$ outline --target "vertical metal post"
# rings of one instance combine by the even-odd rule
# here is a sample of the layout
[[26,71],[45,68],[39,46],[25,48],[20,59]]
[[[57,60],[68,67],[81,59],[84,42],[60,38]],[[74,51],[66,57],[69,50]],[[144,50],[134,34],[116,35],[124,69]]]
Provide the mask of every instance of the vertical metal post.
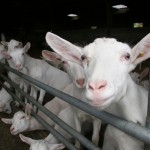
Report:
[[[147,111],[146,126],[149,130],[150,128],[150,88],[149,86],[148,94],[148,105],[147,108],[148,106]],[[145,144],[145,150],[150,150],[150,145]],[[149,84],[150,86],[150,72],[149,74]],[[149,61],[149,69],[150,67],[150,59]]]

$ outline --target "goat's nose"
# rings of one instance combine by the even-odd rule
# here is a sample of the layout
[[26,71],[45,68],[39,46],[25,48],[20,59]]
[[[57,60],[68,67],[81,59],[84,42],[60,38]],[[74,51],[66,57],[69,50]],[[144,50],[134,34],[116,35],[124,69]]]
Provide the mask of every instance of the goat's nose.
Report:
[[81,79],[77,79],[76,82],[80,87],[84,87],[83,86],[85,82],[85,79],[83,78]]
[[20,64],[18,64],[17,63],[16,68],[18,68],[22,65]]
[[14,127],[11,127],[10,130],[11,133],[14,129]]
[[94,91],[95,90],[101,90],[105,88],[107,84],[107,82],[103,80],[103,81],[94,82],[90,82],[88,85],[89,89]]

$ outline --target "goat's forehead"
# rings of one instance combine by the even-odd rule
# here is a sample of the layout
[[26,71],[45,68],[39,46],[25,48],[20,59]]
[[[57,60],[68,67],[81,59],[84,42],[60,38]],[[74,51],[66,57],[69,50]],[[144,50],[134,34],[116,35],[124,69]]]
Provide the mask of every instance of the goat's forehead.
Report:
[[19,41],[17,41],[13,39],[11,40],[9,40],[11,41],[7,44],[10,45],[14,46],[19,44]]
[[6,50],[5,49],[4,45],[0,44],[0,51]]
[[96,39],[93,43],[88,44],[90,45],[85,46],[83,50],[86,56],[87,55],[89,57],[93,57],[98,55],[99,54],[108,54],[106,55],[112,54],[110,55],[114,54],[126,52],[131,53],[131,49],[128,44],[120,42],[113,38],[100,38]]
[[9,53],[11,56],[17,56],[22,55],[23,51],[23,49],[19,48],[18,48],[14,50]]
[[39,141],[35,141],[32,146],[35,147],[35,146],[39,148],[46,148],[47,146],[46,147],[47,142],[44,140],[37,140]]
[[71,69],[72,68],[74,70],[82,70],[84,68],[82,66],[76,63],[69,61],[68,63]]
[[16,112],[14,116],[15,117],[23,116],[25,114],[22,112]]

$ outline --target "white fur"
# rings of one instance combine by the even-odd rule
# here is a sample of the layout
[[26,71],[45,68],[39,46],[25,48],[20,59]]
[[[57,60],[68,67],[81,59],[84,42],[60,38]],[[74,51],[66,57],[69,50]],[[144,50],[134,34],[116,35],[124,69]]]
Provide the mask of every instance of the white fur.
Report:
[[[105,132],[104,139],[103,150],[133,150],[133,146],[134,148],[134,150],[144,150],[143,143],[140,141],[128,135],[114,127],[110,125],[108,125]],[[129,148],[129,145],[132,145],[132,147],[130,146]]]
[[[135,46],[131,49],[128,44],[119,42],[115,39],[111,38],[98,38],[88,45],[82,48],[82,49],[52,33],[48,32],[46,35],[46,40],[49,45],[55,51],[67,59],[75,62],[83,66],[86,74],[86,86],[85,90],[86,102],[95,107],[101,109],[105,109],[110,112],[110,107],[113,108],[111,112],[123,118],[136,123],[138,122],[144,127],[145,123],[147,111],[148,93],[143,87],[137,85],[131,78],[129,74],[138,64],[150,57],[150,48],[149,50],[150,42],[150,33],[146,36]],[[129,148],[136,149],[133,145],[128,145]],[[145,55],[141,55],[142,52]]]
[[25,135],[20,134],[19,136],[23,142],[28,143],[26,144],[30,145],[30,148],[28,149],[33,150],[60,150],[64,148],[64,145],[62,144],[50,144],[48,141],[44,140],[35,140],[31,138],[27,137],[23,136]]
[[[11,134],[15,135],[22,132],[26,131],[30,131],[40,129],[44,129],[44,127],[33,117],[26,114],[22,111],[17,111],[11,119],[5,118],[0,119],[5,123],[8,124],[12,124],[10,128]],[[57,115],[61,112],[60,111],[64,109],[69,106],[69,104],[60,99],[56,97],[55,98],[45,104],[44,107],[46,108],[54,114]],[[38,113],[39,116],[45,120],[52,126],[56,125],[55,124],[49,117],[39,110]],[[71,90],[70,86],[67,86],[64,90],[65,93],[68,93],[69,91],[70,95],[72,91]]]
[[[85,73],[82,66],[73,62],[71,62],[65,59],[56,53],[52,52],[51,52],[44,50],[42,53],[43,57],[49,61],[55,60],[59,59],[63,64],[63,66],[65,70],[73,81],[73,83],[69,85],[70,87],[69,89],[71,90],[72,88],[72,94],[68,92],[68,94],[77,98],[85,102],[87,101],[84,94],[85,90],[84,88],[85,86]],[[99,133],[101,121],[98,119],[82,111],[81,110],[74,107],[73,108],[74,112],[76,114],[74,117],[76,125],[77,131],[80,132],[81,132],[81,127],[82,123],[86,120],[90,120],[93,124],[93,129],[92,142],[97,145],[98,145],[99,137]],[[78,147],[80,146],[78,145],[77,145]],[[80,143],[75,143],[78,144]]]
[[[43,126],[33,117],[28,117],[25,113],[21,112],[17,112],[19,113],[15,113],[12,119],[3,118],[2,121],[6,123],[10,123],[12,124],[11,128],[14,128],[11,131],[12,134],[17,134],[26,131],[36,130],[39,129],[43,129]],[[73,63],[67,63],[69,64],[65,67],[68,67],[68,74],[73,77],[72,79],[76,86],[79,87],[84,87],[82,86],[86,83],[83,82],[83,84],[77,84],[76,80],[77,81],[83,79],[83,81],[85,81],[85,77],[83,72],[79,66],[80,65],[73,65]],[[64,101],[59,99],[59,98],[56,97],[50,101],[43,106],[48,109],[50,111],[56,115],[58,115],[61,110],[67,107],[68,107],[68,103],[64,102]],[[73,93],[72,84],[70,84],[62,91],[68,94],[73,95]],[[45,115],[40,111],[39,110],[38,115],[42,117],[43,119],[48,120],[49,124],[54,125],[54,122],[51,120]],[[14,121],[13,125],[12,122],[13,119]],[[79,68],[80,70],[78,74],[78,72]],[[21,118],[25,118],[23,119],[19,119]],[[46,55],[47,57],[49,56],[47,55]],[[45,57],[45,54],[44,55]]]
[[48,61],[46,62],[52,62],[56,63],[55,62],[59,63],[64,70],[66,73],[67,71],[67,73],[74,84],[79,88],[83,88],[85,85],[85,73],[82,66],[80,66],[80,65],[73,62],[69,61],[62,57],[58,54],[54,52],[51,52],[47,50],[43,50],[42,52],[42,56]]
[[[3,88],[0,90],[0,112],[12,113],[11,112],[10,101],[12,101],[12,98],[10,94]],[[5,80],[4,85],[7,86],[9,89],[10,87],[9,82],[8,84]]]
[[[12,51],[8,51],[8,52],[4,54],[9,58],[12,57],[8,61],[11,67],[12,67],[22,72],[25,69],[27,72],[24,73],[48,85],[52,86],[57,89],[61,90],[65,88],[71,81],[67,74],[64,72],[52,66],[51,66],[44,61],[40,59],[36,59],[26,54],[28,50],[30,47],[30,43],[28,43],[22,48],[16,48]],[[45,90],[44,90],[40,88],[37,89],[40,89],[40,95],[38,99],[38,102],[42,103],[45,94]],[[35,94],[30,94],[30,96],[33,96]]]
[[[52,147],[55,145],[60,146],[64,148],[65,146],[58,141],[58,139],[50,133],[45,139],[41,140],[34,140],[30,138],[28,138],[24,136],[20,135],[21,140],[25,142],[29,144],[33,149],[37,147],[37,144],[42,150],[48,150],[46,149],[46,145],[51,149],[49,150],[54,150],[56,149]],[[71,107],[68,107],[66,108],[61,111],[60,112],[58,116],[58,117],[70,126],[75,129],[76,129],[74,119],[74,114],[75,116],[74,112],[73,112]],[[71,139],[73,139],[71,135],[70,135],[65,131],[58,125],[56,124],[54,128],[67,139],[71,141],[73,140]],[[28,142],[27,141],[27,140],[29,141],[30,139],[30,143]],[[58,147],[57,149],[59,149]],[[33,141],[35,142],[32,142]],[[42,148],[43,146],[43,149]]]
[[[12,39],[11,38],[10,42],[6,42],[4,41],[0,42],[4,45],[2,45],[4,49],[0,51],[0,56],[2,57],[0,57],[3,63],[6,63],[4,58],[7,58],[5,54],[6,53],[8,52],[6,51],[12,51],[16,48],[18,48],[22,47],[22,43],[19,41]],[[8,77],[14,82],[19,85],[19,87],[25,91],[26,93],[27,91],[27,89],[28,85],[26,81],[19,77],[15,74],[10,71],[8,71]],[[21,72],[25,73],[27,72],[26,69],[22,69],[24,70]],[[17,96],[20,96],[17,90],[16,91]],[[19,106],[19,104],[16,100],[16,106]],[[11,62],[10,64],[9,64],[11,68],[12,66]]]

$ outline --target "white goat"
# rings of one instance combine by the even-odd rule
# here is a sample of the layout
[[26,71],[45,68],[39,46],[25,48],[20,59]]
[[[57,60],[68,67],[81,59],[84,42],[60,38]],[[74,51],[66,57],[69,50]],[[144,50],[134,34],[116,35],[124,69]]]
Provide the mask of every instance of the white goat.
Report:
[[[81,100],[86,102],[84,94],[85,80],[85,73],[83,69],[83,67],[78,64],[76,64],[65,59],[56,53],[51,52],[44,50],[42,52],[42,56],[49,61],[54,61],[55,59],[63,62],[63,65],[64,69],[68,74],[72,80],[74,82],[70,85],[70,89],[72,89],[73,96]],[[92,142],[97,145],[98,145],[99,137],[99,133],[101,121],[98,119],[80,110],[73,107],[73,110],[78,114],[77,117],[75,116],[76,125],[78,133],[79,132],[81,132],[81,126],[82,122],[83,122],[88,119],[89,121],[90,119],[92,123],[93,121],[93,129]],[[77,76],[78,77],[77,80],[75,80],[73,79]],[[78,83],[78,86],[75,84]],[[80,89],[79,87],[80,85]],[[79,146],[78,144],[77,146]]]
[[[66,60],[65,65],[67,72],[71,77],[75,84],[71,83],[73,84],[68,85],[65,91],[62,92],[64,92],[74,96],[80,99],[84,100],[83,95],[83,93],[81,92],[85,91],[81,89],[85,86],[85,75],[82,67],[77,64],[75,64],[72,62],[67,62]],[[99,137],[100,121],[99,119],[95,119],[94,117],[94,130],[92,140],[95,144],[98,144]],[[57,100],[58,98],[54,98],[54,100],[51,100],[54,102],[53,104],[50,100],[49,104],[48,102],[49,106],[47,108],[54,113],[54,112],[51,110],[55,108],[55,111],[57,110],[56,108],[58,108],[58,110],[63,110],[61,109],[60,109],[58,104],[54,107],[55,101],[55,99]],[[85,113],[78,110],[79,112],[80,120],[85,121],[85,120],[90,118],[91,121],[91,119],[93,120],[91,116]],[[48,60],[51,60],[52,56],[53,58],[52,54],[47,51],[42,51],[42,55]],[[20,124],[22,123],[17,123],[13,125],[12,126],[11,128],[15,129],[14,131],[22,132]],[[34,125],[34,129],[37,129],[37,122],[36,125],[34,121],[31,121],[35,124],[28,123],[26,124],[30,124],[33,128]],[[7,119],[4,119],[3,117],[2,121],[4,121],[6,123],[10,122],[10,123],[12,122]],[[25,129],[32,130],[34,130],[29,127]],[[78,128],[81,128],[81,125],[78,125]],[[20,120],[16,121],[13,122],[20,122]],[[47,105],[46,103],[45,107]],[[78,130],[81,131],[81,129]],[[21,116],[20,118],[22,118]],[[18,128],[17,126],[18,124]],[[77,92],[74,92],[75,91]],[[39,129],[39,126],[38,127]]]
[[[143,143],[140,141],[128,135],[114,127],[110,125],[108,125],[105,132],[104,138],[104,142],[102,148],[104,150],[133,150],[133,146],[134,148],[134,150],[143,150]],[[129,145],[132,145],[132,147],[129,147]]]
[[[106,109],[106,107],[109,112],[110,107],[114,107],[113,112],[111,112],[121,117],[130,121],[137,122],[144,126],[146,118],[147,110],[148,94],[147,90],[142,87],[137,85],[131,78],[129,74],[138,64],[150,57],[150,48],[149,50],[150,42],[150,33],[146,36],[136,45],[131,49],[128,44],[120,42],[113,38],[99,38],[95,39],[93,43],[91,43],[83,48],[82,49],[78,47],[56,35],[52,33],[48,32],[46,35],[46,40],[49,46],[63,57],[69,60],[77,63],[83,65],[86,75],[86,81],[85,95],[87,98],[87,102],[91,105],[99,109]],[[133,145],[128,145],[129,148],[135,149]],[[140,147],[141,143],[137,143]]]
[[[4,118],[2,118],[2,121],[7,124],[12,124],[10,128],[11,133],[13,134],[17,134],[21,132],[35,130],[40,129],[44,129],[42,125],[33,117],[32,116],[30,117],[23,112],[21,111],[22,112],[18,111],[20,112],[15,113],[12,119]],[[82,68],[77,64],[70,63],[68,62],[66,67],[68,67],[68,72],[69,76],[72,76],[72,79],[75,84],[78,88],[82,88],[83,87],[85,83],[83,82],[78,82],[82,80],[85,81],[85,78],[84,73]],[[46,108],[53,113],[53,114],[58,115],[61,110],[67,107],[68,107],[69,104],[65,102],[64,101],[59,99],[60,98],[55,97],[55,98],[45,104],[44,107]],[[38,115],[44,119],[44,120],[48,120],[49,124],[53,126],[54,124],[55,123],[51,120],[45,115],[40,111],[38,111]],[[72,86],[70,83],[64,90],[63,88],[63,92],[67,93],[71,95],[73,95]],[[49,60],[52,58],[47,51],[43,51],[42,53],[44,57],[46,57],[47,60]],[[77,71],[80,70],[79,72]]]
[[[34,148],[37,146],[35,145],[44,146],[45,144],[45,148],[48,143],[49,147],[51,146],[51,150],[55,150],[55,148],[53,148],[54,144],[56,145],[54,146],[59,145],[57,146],[61,145],[61,148],[64,147],[62,148],[66,147],[62,144],[59,143],[61,142],[57,140],[57,138],[50,133],[44,140],[34,140],[34,141],[31,145],[32,148]],[[76,129],[74,120],[74,116],[75,114],[73,112],[71,107],[68,107],[64,109],[59,113],[58,117],[61,119],[70,126],[75,129]],[[72,142],[73,139],[71,135],[70,135],[59,126],[56,123],[55,128],[55,129],[67,139]],[[24,141],[24,136],[23,139],[21,134],[20,137],[24,142],[27,140]],[[46,141],[48,142],[43,142]],[[45,150],[47,149],[42,149]]]
[[[1,59],[3,63],[6,63],[4,57],[5,59],[4,55],[8,50],[11,51],[12,51],[16,48],[22,47],[22,43],[19,41],[17,41],[13,39],[11,39],[10,42],[1,41],[1,43],[4,45],[2,45],[4,49],[0,51],[0,61]],[[10,71],[8,73],[8,77],[14,82],[19,85],[19,86],[22,90],[23,88],[25,92],[27,92],[27,88],[28,86],[26,81],[25,81],[21,78],[15,74]],[[27,72],[26,69],[22,69],[24,70],[21,72],[25,73]],[[19,96],[19,94],[17,90],[16,91],[16,95]],[[19,106],[19,104],[16,100],[16,106]]]
[[67,72],[68,75],[74,84],[79,88],[83,88],[85,85],[85,73],[82,66],[80,66],[80,65],[73,62],[67,60],[62,57],[58,54],[54,52],[51,52],[47,50],[42,50],[42,56],[45,57],[43,58],[47,60],[47,62],[55,62],[59,63],[65,72]]
[[[61,90],[65,88],[71,81],[67,74],[67,73],[64,72],[52,66],[51,66],[44,61],[40,59],[36,59],[26,54],[29,48],[30,48],[30,44],[29,42],[22,48],[17,48],[12,51],[5,52],[5,57],[9,59],[8,61],[11,67],[12,67],[22,72],[23,69],[25,68],[27,71],[27,73],[24,73],[48,85],[52,86],[57,89]],[[40,95],[38,99],[38,102],[42,103],[45,94],[45,90],[44,90],[40,88]]]
[[[12,98],[10,94],[3,88],[0,90],[0,112],[4,112],[10,114],[11,112],[11,108],[10,103],[12,100]],[[3,84],[9,88],[10,88],[10,87],[9,83],[5,81]]]
[[[5,118],[1,118],[2,121],[7,124],[12,124],[10,128],[11,134],[15,135],[22,132],[26,131],[30,131],[40,129],[45,129],[35,118],[26,114],[22,111],[17,111],[11,119]],[[61,112],[60,111],[69,106],[69,104],[65,102],[64,101],[59,99],[60,98],[55,97],[55,98],[45,104],[44,107],[46,108],[54,114],[57,115]],[[56,125],[55,124],[49,117],[42,112],[40,111],[38,111],[38,115],[45,120],[52,126]],[[71,90],[69,86],[65,88],[64,92],[68,92],[71,93]]]
[[44,140],[35,140],[31,138],[25,136],[21,134],[19,134],[19,136],[21,140],[31,146],[30,147],[29,149],[32,150],[60,150],[64,148],[64,145],[62,144],[50,144],[48,141]]

